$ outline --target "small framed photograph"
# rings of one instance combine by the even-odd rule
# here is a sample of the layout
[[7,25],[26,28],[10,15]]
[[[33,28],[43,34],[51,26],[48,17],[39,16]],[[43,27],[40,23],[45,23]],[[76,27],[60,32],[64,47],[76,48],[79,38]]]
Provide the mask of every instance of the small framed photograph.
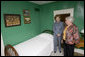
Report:
[[30,15],[29,10],[23,10],[23,15],[26,16],[30,16],[29,13]]
[[17,26],[21,25],[21,21],[20,18],[21,18],[19,14],[4,14],[4,18],[5,24],[6,27]]
[[24,17],[24,24],[30,24],[31,22],[31,21],[30,17]]

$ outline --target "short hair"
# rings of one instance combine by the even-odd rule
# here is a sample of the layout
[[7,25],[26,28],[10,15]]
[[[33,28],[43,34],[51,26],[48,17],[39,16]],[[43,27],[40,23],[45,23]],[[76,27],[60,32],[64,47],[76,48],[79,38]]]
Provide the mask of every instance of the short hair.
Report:
[[74,22],[74,18],[71,16],[67,17],[66,16],[66,20],[68,20],[72,22],[73,23]]
[[61,15],[55,15],[54,19],[56,20],[56,17],[62,18],[59,16]]

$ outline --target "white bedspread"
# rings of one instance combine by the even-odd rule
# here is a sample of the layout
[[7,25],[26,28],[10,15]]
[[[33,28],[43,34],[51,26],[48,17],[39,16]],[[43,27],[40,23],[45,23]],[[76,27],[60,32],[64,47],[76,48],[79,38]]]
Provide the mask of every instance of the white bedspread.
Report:
[[49,56],[50,54],[53,50],[53,36],[51,34],[45,33],[43,33],[39,35],[35,37],[34,37],[31,39],[21,43],[15,46],[14,47],[18,53],[20,57],[21,56]]

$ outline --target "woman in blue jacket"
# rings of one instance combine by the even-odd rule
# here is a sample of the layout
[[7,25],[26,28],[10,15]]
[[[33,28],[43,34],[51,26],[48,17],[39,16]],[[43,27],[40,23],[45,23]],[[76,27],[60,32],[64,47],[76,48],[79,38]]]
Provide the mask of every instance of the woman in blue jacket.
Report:
[[64,29],[64,25],[63,22],[60,21],[60,16],[57,15],[53,18],[55,18],[55,22],[53,26],[54,38],[54,53],[56,53],[57,49],[57,43],[59,46],[59,51],[61,54],[61,44],[62,34]]

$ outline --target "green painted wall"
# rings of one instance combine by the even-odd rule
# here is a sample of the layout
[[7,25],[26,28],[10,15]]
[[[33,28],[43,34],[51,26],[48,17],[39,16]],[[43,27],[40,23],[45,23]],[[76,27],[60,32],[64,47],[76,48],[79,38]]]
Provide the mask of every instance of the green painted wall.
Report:
[[56,10],[66,9],[70,8],[74,8],[74,16],[75,20],[74,23],[79,27],[79,31],[84,28],[84,2],[82,1],[58,1],[56,2],[55,2],[47,4],[41,6],[40,8],[41,12],[40,10],[41,22],[40,21],[41,25],[41,32],[48,29],[52,30],[53,22],[54,21],[53,18],[53,11]]
[[[39,20],[40,20],[38,16],[39,16],[39,12],[35,11],[35,8],[39,8],[39,5],[35,4],[25,1],[1,1],[1,31],[5,45],[8,44],[15,45],[23,41],[25,41],[39,34],[40,34],[40,25]],[[3,14],[20,14],[21,16],[21,26],[8,27],[6,28],[4,24],[4,19]],[[31,10],[30,11],[31,23],[29,24],[24,24],[23,11],[25,9]]]
[[[19,43],[27,40],[39,34],[43,31],[48,29],[52,30],[53,24],[54,23],[53,20],[54,22],[53,17],[53,11],[56,10],[66,9],[70,8],[74,8],[74,15],[75,21],[74,23],[79,27],[79,31],[84,28],[84,2],[82,1],[59,1],[47,4],[42,5],[38,5],[30,2],[24,1],[2,1],[1,4],[1,31],[5,45],[8,44],[15,45]],[[21,16],[21,26],[8,27],[8,28],[5,27],[4,22],[3,14],[20,14]],[[24,24],[23,14],[23,10],[26,9],[30,10],[31,22],[31,24]],[[39,8],[40,9],[40,13],[39,11],[35,11],[35,8]]]

